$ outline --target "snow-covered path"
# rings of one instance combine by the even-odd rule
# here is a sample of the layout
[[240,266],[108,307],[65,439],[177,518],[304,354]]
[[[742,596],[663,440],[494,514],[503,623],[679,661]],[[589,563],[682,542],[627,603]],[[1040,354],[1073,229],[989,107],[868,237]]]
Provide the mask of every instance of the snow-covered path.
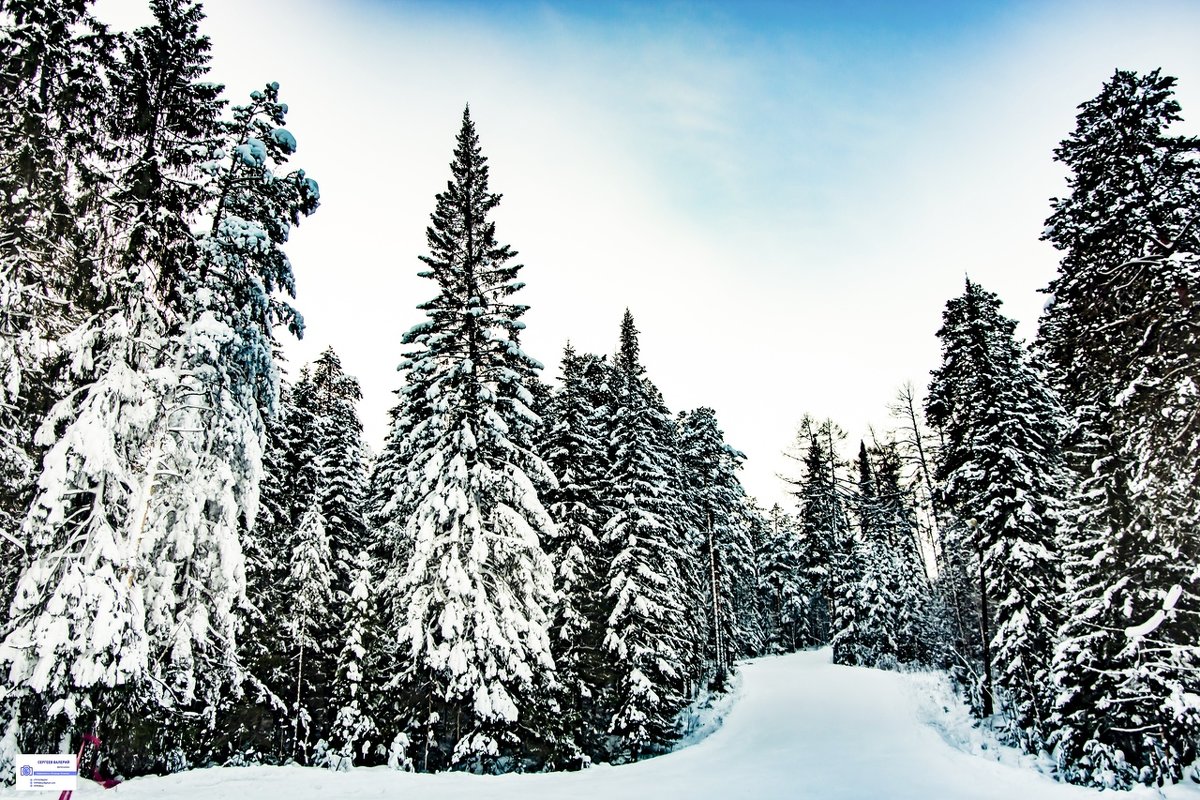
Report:
[[[828,650],[758,660],[744,666],[742,695],[721,728],[696,746],[640,763],[618,767],[600,766],[582,772],[539,775],[475,776],[458,774],[410,775],[377,768],[338,773],[298,766],[207,769],[158,778],[135,779],[104,794],[112,800],[144,798],[304,800],[332,798],[420,798],[424,800],[525,800],[740,799],[801,798],[875,800],[910,798],[925,800],[1053,800],[1101,796],[1096,792],[1059,784],[1035,772],[956,750],[932,726],[921,721],[920,694],[928,694],[929,678],[830,665]],[[1104,794],[1116,800],[1165,796],[1146,788],[1127,794]],[[1172,787],[1165,797],[1200,799],[1191,788]],[[102,794],[89,786],[77,798]]]

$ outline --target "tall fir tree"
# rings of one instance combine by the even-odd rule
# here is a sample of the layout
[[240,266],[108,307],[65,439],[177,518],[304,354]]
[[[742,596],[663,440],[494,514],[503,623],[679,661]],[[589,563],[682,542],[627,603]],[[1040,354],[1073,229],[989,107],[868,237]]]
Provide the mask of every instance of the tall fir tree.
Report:
[[603,613],[605,561],[599,535],[605,518],[604,497],[608,465],[606,408],[594,405],[596,383],[589,385],[586,375],[608,382],[607,361],[589,354],[580,355],[568,344],[563,354],[560,387],[548,401],[546,434],[540,448],[546,463],[557,479],[557,486],[547,494],[547,508],[558,526],[558,535],[547,545],[555,567],[560,599],[554,615],[553,651],[564,693],[562,709],[567,718],[566,729],[574,731],[579,754],[563,753],[558,759],[564,767],[582,763],[582,757],[595,758],[604,756],[602,710],[597,701],[606,678],[606,662],[603,650],[605,623]]
[[320,731],[319,722],[314,726],[314,716],[323,716],[323,702],[329,676],[325,671],[329,641],[328,621],[332,614],[332,577],[333,569],[330,539],[319,501],[315,497],[302,515],[293,537],[293,544],[288,560],[291,569],[285,579],[290,605],[282,624],[293,656],[287,673],[291,684],[288,701],[290,735],[287,756],[302,762],[309,761],[309,754]]
[[603,643],[612,673],[605,699],[609,715],[607,731],[614,739],[611,757],[619,761],[633,761],[659,751],[676,738],[676,715],[686,704],[690,670],[696,661],[689,653],[686,589],[680,563],[687,543],[679,521],[680,503],[674,484],[678,473],[669,432],[672,421],[659,405],[657,391],[647,379],[640,358],[638,331],[628,309],[622,321],[619,349],[615,359],[615,412],[613,418],[613,456],[608,480],[611,514],[602,527],[602,540],[607,552],[607,626]]
[[375,665],[370,656],[379,633],[376,617],[377,581],[378,568],[369,549],[364,547],[352,558],[349,586],[339,596],[342,646],[337,659],[331,692],[331,706],[332,718],[325,764],[340,771],[355,765],[369,762],[373,756],[372,742],[377,741],[379,726],[374,716],[374,707],[369,694],[381,685],[378,675],[373,674]]
[[[340,359],[332,348],[326,348],[311,367],[315,393],[317,425],[310,435],[315,439],[320,467],[319,484],[316,491],[322,514],[330,531],[336,558],[350,563],[365,545],[366,527],[364,513],[367,465],[366,450],[356,406],[362,396],[358,381],[344,372]],[[349,582],[348,572],[343,570],[343,590]]]
[[532,440],[532,398],[521,379],[540,366],[521,350],[519,341],[525,307],[509,299],[522,287],[512,249],[495,241],[495,224],[487,218],[501,200],[489,190],[489,170],[468,110],[464,111],[446,191],[438,194],[428,233],[424,276],[436,282],[439,295],[419,307],[428,317],[403,337],[410,349],[401,368],[409,385],[396,418],[397,449],[413,457],[399,479],[400,507],[412,511],[391,547],[408,558],[390,564],[386,612],[400,657],[393,686],[404,698],[402,729],[412,743],[411,759],[423,770],[453,768],[488,773],[533,767],[552,743],[557,681],[550,646],[550,612],[554,604],[553,567],[541,544],[554,538],[555,528],[534,488],[534,480],[554,481],[542,461],[522,443]]
[[846,434],[829,419],[819,423],[806,414],[797,435],[795,458],[801,461],[802,471],[799,479],[792,481],[798,503],[797,521],[799,526],[801,579],[811,592],[812,617],[824,623],[817,632],[819,643],[830,643],[836,631],[839,617],[838,601],[854,576],[849,566],[852,555],[852,536],[847,511],[848,494],[841,473],[845,466],[837,454],[837,447]]
[[1040,331],[1040,345],[1071,417],[1067,452],[1075,483],[1065,514],[1070,589],[1066,621],[1055,667],[1060,693],[1052,740],[1067,778],[1108,787],[1176,779],[1195,757],[1200,709],[1186,699],[1200,694],[1196,580],[1200,546],[1195,533],[1200,516],[1200,424],[1195,413],[1196,386],[1200,384],[1198,349],[1200,254],[1200,140],[1168,133],[1182,119],[1171,76],[1116,70],[1097,97],[1081,105],[1075,129],[1057,148],[1054,157],[1068,168],[1069,196],[1054,200],[1044,237],[1064,252]]
[[767,651],[784,653],[826,642],[828,628],[827,607],[821,594],[820,579],[826,568],[823,558],[809,550],[807,541],[802,541],[798,521],[776,504],[769,512],[757,551],[759,591],[762,598]]
[[337,354],[329,348],[313,364],[303,367],[296,382],[285,390],[277,415],[269,420],[259,515],[247,555],[248,597],[254,607],[243,644],[253,696],[234,716],[242,731],[230,733],[233,740],[244,742],[238,757],[242,760],[298,760],[344,769],[369,758],[375,729],[367,683],[376,679],[367,656],[378,637],[375,608],[377,568],[363,520],[367,472],[366,455],[356,405],[361,393],[356,380],[344,372]]
[[753,590],[754,562],[747,499],[737,474],[745,455],[726,444],[712,408],[701,408],[680,417],[680,448],[687,503],[696,516],[699,528],[701,572],[708,617],[706,659],[713,662],[719,681],[732,669],[735,659],[758,649]]
[[891,609],[891,624],[895,632],[897,660],[901,663],[921,662],[924,649],[922,626],[929,597],[929,586],[917,528],[914,496],[902,483],[900,456],[895,442],[887,441],[873,447],[875,487],[874,503],[870,513],[886,555],[887,580],[894,603]]
[[229,741],[230,764],[284,761],[291,735],[286,723],[289,717],[287,695],[289,671],[286,633],[283,623],[293,602],[288,595],[289,563],[294,530],[295,476],[290,467],[291,430],[289,425],[295,418],[291,386],[281,385],[279,403],[274,414],[266,417],[260,500],[254,527],[255,535],[245,541],[246,593],[250,605],[243,624],[239,645],[246,672],[244,700],[225,714],[221,726]]
[[[932,381],[926,408],[931,423],[943,433],[943,444],[939,452],[938,476],[942,483],[941,503],[962,522],[950,565],[977,575],[978,584],[972,616],[977,620],[984,681],[980,688],[984,714],[995,688],[999,690],[1016,739],[1033,752],[1044,745],[1051,699],[1047,689],[1056,632],[1063,619],[1060,604],[1064,581],[1057,539],[1056,498],[1062,491],[1060,443],[1061,413],[1058,401],[1031,366],[1015,336],[1016,323],[1000,314],[1000,299],[968,279],[963,295],[948,302],[940,332],[944,358]],[[959,585],[967,583],[966,575],[958,575]]]
[[336,353],[328,347],[313,365],[315,425],[310,434],[315,441],[318,470],[314,492],[329,536],[332,561],[331,588],[334,606],[326,621],[330,649],[322,663],[324,712],[317,722],[321,740],[326,741],[326,753],[318,754],[323,761],[341,770],[370,754],[371,736],[376,728],[365,693],[375,687],[375,676],[367,654],[378,634],[374,611],[376,564],[364,518],[369,466],[356,406],[362,395],[357,379],[346,374]]
[[858,666],[893,668],[897,665],[899,649],[895,610],[899,600],[892,577],[891,555],[888,545],[889,535],[878,512],[879,504],[875,475],[865,444],[861,442],[855,466],[858,472],[858,490],[853,502],[859,523],[842,555],[842,573],[836,605],[835,632],[832,642],[834,663]]
[[88,3],[72,0],[47,2],[14,0],[0,8],[0,317],[0,562],[0,601],[6,608],[27,555],[20,522],[32,498],[40,449],[32,436],[58,389],[54,374],[63,367],[58,340],[93,310],[97,227],[86,211],[88,171],[107,138],[95,135],[95,114],[106,106],[105,77],[111,66],[114,38],[92,17]]
[[127,771],[180,768],[194,758],[206,758],[223,698],[239,695],[243,674],[236,641],[245,609],[243,539],[257,511],[263,411],[274,402],[273,329],[282,308],[274,293],[292,290],[290,268],[280,248],[297,217],[316,208],[316,185],[298,175],[275,175],[295,146],[271,86],[226,126],[219,123],[221,87],[206,81],[208,40],[198,32],[202,14],[198,4],[157,0],[151,6],[156,22],[126,38],[118,67],[111,73],[111,95],[124,112],[101,119],[101,128],[113,143],[96,214],[102,229],[95,254],[102,274],[95,313],[61,342],[69,367],[57,377],[70,387],[39,429],[39,442],[48,448],[34,501],[24,521],[32,557],[19,582],[4,652],[21,710],[47,721],[24,729],[24,747],[45,746],[81,729],[101,731],[114,764]]

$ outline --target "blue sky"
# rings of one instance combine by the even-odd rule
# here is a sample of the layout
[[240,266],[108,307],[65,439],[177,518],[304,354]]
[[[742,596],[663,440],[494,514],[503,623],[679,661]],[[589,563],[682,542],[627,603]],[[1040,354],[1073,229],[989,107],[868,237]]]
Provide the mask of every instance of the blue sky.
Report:
[[[1038,239],[1051,197],[1065,188],[1051,149],[1072,127],[1076,105],[1094,95],[1116,66],[1178,75],[1187,130],[1200,132],[1200,5],[1193,3],[581,3],[208,0],[215,72],[234,100],[267,80],[279,80],[300,148],[295,160],[322,184],[323,208],[296,232],[290,247],[309,335],[288,351],[295,367],[331,343],[365,386],[363,416],[371,441],[380,442],[403,332],[421,317],[414,307],[433,293],[417,273],[434,194],[443,187],[462,105],[469,101],[503,203],[497,213],[498,237],[521,252],[529,311],[526,348],[553,373],[565,340],[584,350],[611,352],[623,308],[630,306],[641,329],[646,365],[673,409],[714,406],[731,442],[749,454],[745,482],[766,503],[786,498],[776,474],[791,467],[781,455],[804,412],[835,418],[856,438],[889,425],[886,407],[904,380],[923,387],[939,356],[935,334],[945,300],[961,291],[964,272],[998,294],[1031,337],[1057,255]],[[102,13],[125,24],[137,18],[138,0],[99,0]]]

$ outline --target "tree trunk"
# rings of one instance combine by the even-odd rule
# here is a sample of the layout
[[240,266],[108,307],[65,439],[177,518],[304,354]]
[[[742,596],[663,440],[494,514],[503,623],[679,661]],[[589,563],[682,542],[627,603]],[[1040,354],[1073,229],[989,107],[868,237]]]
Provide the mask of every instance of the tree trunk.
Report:
[[984,678],[981,688],[982,716],[989,717],[994,713],[993,684],[990,644],[990,634],[987,587],[982,546],[978,547],[979,555],[980,618],[980,627],[982,643],[982,654]]

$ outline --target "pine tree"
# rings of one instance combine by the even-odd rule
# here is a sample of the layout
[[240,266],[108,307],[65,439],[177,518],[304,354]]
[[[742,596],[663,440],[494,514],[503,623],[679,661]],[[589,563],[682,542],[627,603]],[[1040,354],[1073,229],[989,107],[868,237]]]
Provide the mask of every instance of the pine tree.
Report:
[[818,613],[825,607],[816,578],[825,571],[825,565],[805,549],[805,543],[801,542],[798,522],[777,504],[772,507],[757,550],[759,585],[764,610],[767,651],[784,653],[821,643],[825,640],[829,621]]
[[553,481],[541,460],[519,443],[532,440],[532,398],[520,378],[540,366],[519,349],[524,307],[508,299],[522,287],[511,249],[495,240],[495,224],[486,218],[501,200],[488,189],[488,170],[469,111],[464,111],[447,189],[439,194],[427,236],[429,250],[422,275],[438,283],[439,296],[419,307],[428,318],[403,337],[410,349],[401,367],[409,384],[396,419],[397,450],[414,456],[400,481],[401,507],[412,510],[401,534],[408,542],[390,542],[393,549],[410,554],[405,563],[391,562],[386,612],[401,658],[394,685],[408,699],[403,729],[413,743],[415,764],[423,770],[454,768],[487,773],[536,766],[538,751],[549,747],[556,679],[550,648],[550,610],[554,603],[553,568],[541,545],[556,533],[530,478]]
[[845,435],[831,420],[819,424],[806,415],[802,421],[796,444],[803,470],[800,479],[792,481],[799,504],[798,514],[801,580],[811,593],[810,605],[812,618],[820,623],[817,629],[818,643],[830,643],[837,629],[839,598],[847,591],[854,574],[850,566],[852,538],[846,510],[846,493],[840,473],[844,465],[837,456],[836,447]]
[[257,511],[263,413],[274,404],[273,326],[290,315],[274,293],[292,290],[290,268],[280,248],[292,223],[316,206],[316,185],[299,174],[274,174],[295,147],[272,86],[220,125],[220,87],[205,81],[209,43],[198,31],[202,14],[197,4],[159,0],[151,5],[157,22],[127,38],[111,90],[123,113],[102,120],[114,144],[98,215],[102,227],[98,311],[61,342],[70,368],[58,377],[71,386],[41,426],[39,443],[48,448],[35,500],[23,524],[33,552],[14,601],[4,654],[26,718],[44,716],[46,723],[25,728],[26,746],[45,746],[80,728],[102,732],[109,757],[120,770],[177,769],[195,758],[210,758],[218,710],[239,694],[243,676],[236,640],[246,610],[243,540]]
[[[290,263],[283,250],[292,226],[316,209],[319,197],[316,183],[301,170],[283,171],[297,144],[285,126],[286,105],[279,100],[277,83],[251,93],[248,104],[233,107],[231,118],[221,124],[220,160],[200,165],[214,177],[202,215],[209,229],[197,238],[197,266],[181,274],[181,285],[188,287],[186,323],[171,341],[182,374],[176,400],[182,401],[175,472],[149,470],[149,483],[163,499],[150,521],[162,534],[183,522],[194,534],[192,551],[176,551],[169,538],[155,563],[165,567],[163,581],[176,578],[169,564],[172,556],[185,555],[194,580],[180,582],[174,596],[160,589],[148,611],[150,635],[170,644],[172,656],[166,664],[172,680],[188,687],[172,700],[195,710],[197,726],[186,732],[196,758],[226,757],[223,742],[208,733],[220,729],[216,719],[240,708],[246,671],[239,659],[237,642],[252,608],[246,597],[243,552],[261,549],[252,540],[262,473],[264,419],[274,413],[278,402],[277,329],[283,326],[299,336],[303,324],[288,300],[295,292]],[[192,619],[193,642],[185,649],[178,633],[181,619]],[[186,6],[186,14],[199,20],[199,6]]]
[[613,455],[609,480],[611,515],[603,526],[602,540],[609,558],[606,580],[607,627],[604,642],[612,676],[605,699],[609,714],[608,732],[615,739],[611,756],[618,761],[635,761],[662,748],[675,738],[675,717],[688,701],[689,670],[696,663],[689,652],[686,586],[680,563],[688,545],[676,521],[681,505],[674,488],[678,466],[673,457],[670,418],[659,405],[656,389],[649,383],[640,360],[638,332],[628,309],[621,324],[620,347],[615,360],[615,413],[613,419]]
[[894,604],[891,610],[891,624],[895,632],[897,660],[902,663],[920,662],[923,646],[921,641],[923,615],[928,601],[929,587],[918,537],[914,497],[902,486],[900,458],[897,445],[891,441],[878,444],[873,448],[875,485],[875,500],[872,512],[886,556],[887,579]]
[[963,542],[970,555],[958,554],[956,564],[971,563],[979,578],[978,615],[985,682],[982,688],[985,714],[992,690],[991,677],[1004,696],[1017,738],[1031,751],[1043,744],[1050,699],[1046,691],[1056,631],[1062,620],[1059,600],[1065,588],[1056,535],[1055,497],[1062,491],[1059,442],[1061,413],[1056,399],[1030,365],[1014,336],[1015,322],[1000,315],[1000,299],[968,280],[963,296],[948,302],[940,335],[943,345],[943,364],[935,373],[928,400],[929,420],[944,433],[939,465],[943,502],[965,525]]
[[750,539],[750,522],[745,494],[736,472],[746,456],[726,444],[712,408],[702,408],[681,417],[680,447],[687,501],[697,517],[701,536],[700,553],[708,616],[706,658],[714,664],[719,684],[738,658],[759,647],[753,628],[753,611],[745,607],[752,602],[753,549]]
[[1171,77],[1117,70],[1096,98],[1081,105],[1075,130],[1054,152],[1069,170],[1070,196],[1053,200],[1045,237],[1064,253],[1040,332],[1040,344],[1071,417],[1067,457],[1076,483],[1065,513],[1070,582],[1066,622],[1054,669],[1060,692],[1052,739],[1067,779],[1106,787],[1177,779],[1195,755],[1200,712],[1187,698],[1197,695],[1198,635],[1195,592],[1200,496],[1195,387],[1200,384],[1196,334],[1200,308],[1193,300],[1200,286],[1198,215],[1200,204],[1200,141],[1166,133],[1181,117]]
[[83,212],[83,173],[105,139],[94,134],[94,115],[105,103],[104,78],[111,61],[112,39],[90,14],[86,3],[36,0],[13,0],[0,9],[0,366],[0,562],[0,603],[8,604],[26,554],[20,523],[31,499],[39,450],[32,436],[54,395],[59,339],[88,314],[94,276],[95,230]]
[[879,514],[878,492],[872,466],[864,443],[860,442],[859,454],[856,463],[859,476],[855,505],[858,519],[858,529],[853,533],[849,548],[844,557],[843,576],[836,606],[835,633],[833,639],[833,656],[835,663],[862,666],[893,668],[897,663],[899,650],[896,611],[899,600],[892,577],[891,555],[888,545],[889,534]]
[[580,754],[564,753],[558,759],[565,767],[580,763],[582,756],[601,757],[604,748],[598,734],[605,727],[596,701],[605,679],[603,596],[604,559],[598,532],[605,518],[603,502],[605,476],[608,468],[606,408],[595,407],[585,373],[607,375],[607,362],[589,354],[580,355],[568,344],[563,353],[561,385],[548,401],[546,434],[540,448],[547,465],[557,479],[557,486],[546,494],[546,507],[558,526],[558,534],[547,546],[555,567],[560,600],[554,616],[552,646],[564,694],[562,705],[567,730],[575,731]]
[[[62,342],[74,368],[60,377],[73,389],[51,412],[39,432],[39,443],[48,449],[36,496],[23,524],[32,552],[12,607],[13,683],[31,693],[27,706],[58,704],[56,714],[42,731],[26,731],[30,743],[48,733],[55,742],[80,717],[99,717],[95,705],[105,701],[125,705],[131,733],[139,730],[145,696],[110,687],[145,686],[151,661],[143,587],[157,595],[153,580],[146,580],[138,561],[146,543],[148,485],[144,473],[157,469],[168,428],[181,428],[187,404],[172,405],[178,378],[162,368],[172,364],[164,354],[168,328],[184,314],[179,293],[162,291],[179,275],[181,262],[196,255],[187,217],[198,212],[205,196],[198,163],[216,135],[217,91],[192,84],[205,67],[207,43],[195,33],[195,19],[180,20],[174,9],[156,5],[157,25],[138,31],[124,46],[121,71],[112,74],[114,96],[133,110],[127,119],[111,120],[119,163],[105,210],[114,221],[103,242],[105,296],[101,312]],[[171,107],[145,106],[161,98],[154,86],[137,95],[125,89],[159,78],[147,64],[172,65]],[[192,28],[167,43],[166,27]],[[141,461],[146,452],[154,452],[152,464]]]

